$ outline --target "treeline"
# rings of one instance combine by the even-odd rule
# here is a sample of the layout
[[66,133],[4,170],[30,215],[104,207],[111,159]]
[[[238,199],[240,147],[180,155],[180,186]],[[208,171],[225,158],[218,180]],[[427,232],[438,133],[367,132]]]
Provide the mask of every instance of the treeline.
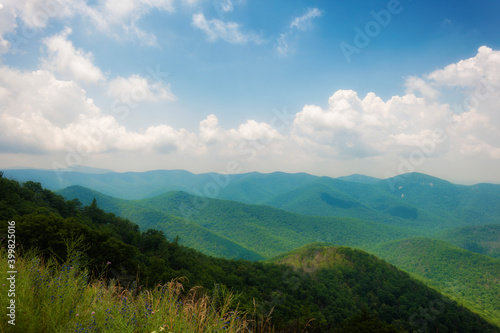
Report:
[[39,183],[29,182],[21,184],[15,181],[0,177],[0,229],[4,231],[9,220],[16,220],[16,238],[19,244],[20,254],[27,250],[36,248],[40,256],[65,261],[69,247],[79,243],[82,252],[81,265],[89,270],[95,278],[115,279],[125,286],[138,285],[146,289],[179,277],[186,277],[185,289],[203,285],[206,294],[210,296],[222,289],[229,289],[236,293],[240,311],[251,313],[257,318],[271,318],[276,332],[292,332],[306,330],[310,332],[366,332],[400,332],[424,329],[433,332],[498,332],[497,328],[489,324],[478,316],[448,300],[444,303],[444,307],[430,317],[423,316],[422,312],[435,302],[442,299],[441,295],[412,279],[406,274],[366,253],[349,249],[343,250],[348,264],[320,269],[313,275],[287,265],[214,258],[180,245],[177,238],[170,242],[160,230],[140,230],[136,224],[101,210],[95,200],[89,206],[83,206],[78,200],[66,201],[60,196],[41,187]]

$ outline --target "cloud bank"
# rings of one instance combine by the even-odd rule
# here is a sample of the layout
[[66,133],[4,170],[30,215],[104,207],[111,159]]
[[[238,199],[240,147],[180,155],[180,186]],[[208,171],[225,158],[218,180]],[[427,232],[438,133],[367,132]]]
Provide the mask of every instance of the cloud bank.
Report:
[[[82,160],[95,161],[94,157],[112,159],[121,154],[144,154],[161,159],[175,159],[187,169],[192,161],[210,161],[214,163],[235,160],[257,166],[272,162],[274,169],[290,169],[290,161],[300,160],[297,165],[342,161],[380,161],[407,157],[420,150],[426,159],[437,161],[456,158],[478,158],[500,161],[500,53],[485,46],[480,48],[475,56],[419,77],[409,77],[406,82],[406,94],[385,101],[372,92],[363,97],[353,90],[337,90],[330,96],[325,106],[305,105],[294,114],[279,117],[271,114],[268,122],[258,122],[251,119],[234,128],[226,129],[220,126],[216,115],[212,114],[200,120],[198,132],[174,128],[167,124],[158,124],[140,131],[129,130],[106,106],[98,106],[81,84],[103,84],[108,87],[106,94],[112,98],[133,98],[134,103],[177,100],[167,84],[150,82],[141,76],[108,78],[93,64],[92,54],[76,48],[67,38],[71,31],[67,29],[43,41],[47,51],[37,71],[16,70],[5,66],[0,67],[0,154],[22,153],[37,156],[48,156],[72,153],[80,156]],[[457,86],[461,88],[461,103],[454,105],[440,101],[440,91]],[[58,166],[66,161],[54,160]]]

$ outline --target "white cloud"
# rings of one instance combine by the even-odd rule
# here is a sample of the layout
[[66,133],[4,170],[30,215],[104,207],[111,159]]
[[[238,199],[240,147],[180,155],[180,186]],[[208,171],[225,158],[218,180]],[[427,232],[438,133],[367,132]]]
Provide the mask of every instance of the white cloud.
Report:
[[156,45],[156,36],[141,29],[137,24],[139,20],[153,10],[158,10],[168,12],[174,12],[173,0],[105,0],[94,6],[82,6],[80,10],[81,15],[88,18],[94,23],[98,30],[108,33],[119,39],[131,35],[140,39],[144,44],[151,45]]
[[[76,151],[82,156],[114,159],[118,156],[135,156],[148,153],[152,159],[175,161],[177,167],[189,168],[192,164],[203,165],[236,160],[250,167],[268,171],[270,167],[287,171],[319,170],[317,165],[324,165],[324,171],[333,163],[345,163],[346,170],[361,161],[390,169],[389,161],[410,156],[415,151],[423,151],[427,161],[434,161],[438,165],[454,160],[473,159],[500,161],[500,96],[497,77],[500,71],[497,65],[497,51],[480,48],[476,56],[434,72],[428,76],[408,78],[406,82],[407,94],[383,100],[373,92],[361,97],[353,90],[339,90],[333,93],[326,106],[306,105],[296,114],[289,130],[272,128],[273,121],[265,122],[250,119],[232,128],[221,127],[217,116],[212,114],[200,121],[198,130],[192,131],[160,123],[138,131],[132,131],[102,110],[89,98],[78,82],[93,82],[104,75],[92,64],[92,55],[75,48],[67,38],[69,31],[46,39],[47,48],[53,51],[53,57],[48,57],[42,69],[33,72],[0,67],[0,153],[25,153],[31,156]],[[132,102],[170,100],[176,99],[167,85],[149,81],[138,74],[126,78],[118,77],[109,82],[107,94],[114,98],[130,98]],[[438,101],[439,94],[456,80],[460,80],[460,86],[466,87],[464,98],[467,102],[459,113],[454,113],[452,106]],[[87,72],[98,73],[88,77],[74,68],[87,68]],[[476,96],[478,81],[480,94]]]
[[[403,96],[394,96],[385,102],[371,92],[361,99],[356,92],[340,90],[330,97],[328,109],[308,104],[297,114],[293,124],[293,137],[299,142],[304,150],[313,150],[321,154],[326,154],[333,158],[365,158],[373,156],[393,156],[397,155],[408,156],[414,149],[425,151],[426,158],[438,157],[449,153],[472,154],[476,152],[484,155],[485,147],[500,147],[499,121],[489,115],[489,111],[481,108],[465,110],[462,114],[453,114],[449,105],[438,103],[427,98],[420,98],[411,93]],[[497,150],[492,148],[490,158],[496,158]],[[500,99],[496,98],[493,103],[500,107]]]
[[[50,19],[61,19],[74,16],[77,10],[77,0],[61,0],[57,1],[35,0],[15,1],[9,0],[3,2],[0,11],[0,54],[6,52],[12,47],[16,47],[20,44],[24,43],[38,33],[38,29],[45,28]],[[8,37],[5,35],[12,34]]]
[[102,0],[93,5],[81,0],[59,0],[55,1],[37,0],[27,0],[21,1],[9,0],[3,2],[0,12],[0,53],[5,53],[12,47],[17,47],[17,44],[23,44],[38,34],[40,30],[46,27],[51,19],[64,19],[78,15],[91,22],[92,26],[98,30],[119,39],[134,37],[148,45],[156,45],[156,36],[141,29],[138,24],[139,20],[153,10],[169,12],[174,12],[173,0]]
[[[186,149],[192,149],[198,144],[197,136],[183,129],[177,130],[165,124],[149,127],[143,133],[129,131],[125,126],[119,124],[115,118],[102,112],[86,94],[86,91],[73,82],[60,80],[47,70],[28,72],[15,70],[5,67],[0,67],[0,123],[0,149],[2,153],[11,152],[25,152],[35,154],[45,154],[53,152],[74,152],[81,157],[115,151],[129,152],[133,151],[169,153]],[[148,98],[159,98],[166,91],[162,91],[159,96],[148,96]]]
[[262,42],[258,36],[252,33],[244,33],[240,31],[240,24],[233,22],[226,22],[216,19],[207,20],[203,14],[204,13],[198,13],[193,15],[192,20],[192,25],[201,30],[206,34],[209,41],[215,41],[219,39],[235,44],[244,44],[251,42],[258,44]]
[[459,63],[451,64],[442,69],[433,72],[426,77],[442,86],[460,86],[465,87],[476,86],[481,79],[483,79],[493,85],[500,84],[500,51],[495,51],[488,47],[483,46],[478,49],[477,55],[468,59],[457,62]]
[[302,16],[294,18],[294,19],[290,25],[290,29],[296,28],[296,29],[300,30],[304,30],[310,27],[311,23],[311,21],[315,18],[319,17],[322,15],[322,11],[321,11],[317,8],[311,8],[309,9],[308,9],[307,13]]
[[93,64],[93,57],[91,53],[75,48],[72,42],[67,38],[71,33],[71,29],[66,28],[63,32],[57,35],[47,38],[43,40],[46,49],[47,57],[41,60],[43,68],[54,72],[60,75],[64,78],[74,79],[81,82],[90,83],[96,82],[104,80],[104,75],[100,69]]
[[152,102],[163,100],[176,101],[176,96],[171,92],[170,85],[166,86],[160,82],[149,83],[147,79],[138,75],[132,75],[128,78],[117,77],[109,83],[109,87],[107,93],[110,96],[119,99],[123,102],[132,103],[147,101]]
[[104,0],[101,6],[102,11],[108,20],[114,22],[121,22],[129,20],[135,20],[149,11],[153,9],[164,10],[162,11],[172,12],[174,11],[173,0]]
[[232,0],[219,0],[215,2],[214,1],[214,6],[216,6],[216,8],[224,13],[228,12],[232,12],[234,10],[234,6]]
[[[84,117],[93,118],[99,117],[100,111],[89,98],[85,97],[85,91],[71,81],[62,81],[57,79],[49,72],[45,70],[40,70],[32,72],[24,72],[2,67],[0,71],[0,86],[3,93],[3,97],[0,102],[0,107],[2,111],[0,115],[2,150],[39,152],[54,151],[64,149],[64,144],[70,137],[64,134],[64,129],[72,124],[80,122]],[[68,133],[71,137],[75,133]]]
[[286,34],[280,34],[280,37],[276,40],[275,47],[276,52],[281,56],[285,56],[289,54],[290,50],[289,44],[288,41],[288,35]]
[[312,26],[312,19],[322,16],[322,11],[317,8],[310,8],[304,15],[299,17],[295,17],[289,27],[287,32],[280,34],[276,41],[274,45],[275,50],[279,56],[287,56],[295,51],[295,48],[290,46],[290,39],[296,34],[296,30],[304,31]]
[[439,96],[439,92],[428,83],[421,78],[412,76],[406,79],[405,85],[407,89],[406,91],[408,94],[413,93],[420,93],[423,97],[427,99],[434,100]]

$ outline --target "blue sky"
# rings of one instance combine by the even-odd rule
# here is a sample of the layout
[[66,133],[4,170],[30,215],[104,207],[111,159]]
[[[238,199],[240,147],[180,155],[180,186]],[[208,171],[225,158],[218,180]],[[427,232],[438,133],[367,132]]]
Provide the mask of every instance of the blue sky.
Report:
[[500,182],[499,92],[500,74],[499,3],[494,1],[352,1],[198,0],[108,0],[93,1],[69,0],[0,1],[0,140],[1,168],[19,166],[53,168],[79,164],[122,171],[141,171],[155,169],[185,169],[195,172],[229,172],[270,171],[303,172],[332,176],[356,173],[385,177],[407,171],[421,171],[462,183]]

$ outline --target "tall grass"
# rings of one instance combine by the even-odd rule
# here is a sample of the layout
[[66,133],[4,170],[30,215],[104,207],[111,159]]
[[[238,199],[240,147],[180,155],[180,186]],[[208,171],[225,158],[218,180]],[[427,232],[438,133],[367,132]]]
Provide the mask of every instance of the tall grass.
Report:
[[0,264],[3,284],[0,299],[0,308],[4,309],[0,323],[0,332],[48,332],[52,333],[63,332],[188,332],[241,332],[260,331],[263,326],[250,319],[238,310],[235,301],[235,295],[224,288],[216,288],[210,297],[200,287],[184,292],[181,278],[149,290],[142,290],[135,285],[127,289],[123,288],[114,280],[106,282],[102,279],[90,280],[88,272],[79,268],[77,255],[71,255],[64,264],[59,264],[54,260],[42,260],[32,253],[27,253],[16,262],[16,325],[7,324],[8,284],[6,279],[7,265],[7,253],[3,248],[0,252]]

